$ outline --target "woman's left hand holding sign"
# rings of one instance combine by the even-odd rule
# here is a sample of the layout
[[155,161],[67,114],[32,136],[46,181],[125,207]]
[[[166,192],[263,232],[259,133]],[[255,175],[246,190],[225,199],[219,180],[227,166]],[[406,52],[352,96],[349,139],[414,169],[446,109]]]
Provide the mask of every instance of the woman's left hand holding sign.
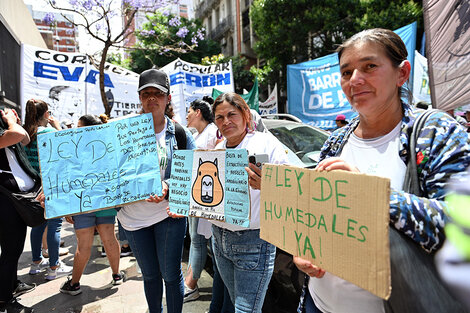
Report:
[[161,196],[155,195],[150,195],[149,198],[146,199],[147,202],[153,202],[158,203],[164,200],[168,192],[168,186],[163,180],[162,182],[162,194]]

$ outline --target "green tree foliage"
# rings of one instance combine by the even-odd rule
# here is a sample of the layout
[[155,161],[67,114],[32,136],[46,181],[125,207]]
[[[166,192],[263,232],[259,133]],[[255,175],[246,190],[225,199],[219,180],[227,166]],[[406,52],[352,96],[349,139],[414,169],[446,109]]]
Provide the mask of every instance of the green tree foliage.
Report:
[[[136,32],[138,43],[135,48],[131,53],[130,69],[135,72],[139,73],[154,66],[162,67],[178,58],[185,60],[185,61],[198,64],[203,57],[220,53],[221,49],[218,43],[209,39],[204,39],[204,28],[199,20],[190,20],[170,14],[155,12],[157,13],[147,15],[148,22],[144,23],[142,29]],[[176,41],[179,45],[170,49],[159,49],[159,47],[167,47]],[[191,46],[191,50],[186,49]]]
[[337,46],[352,35],[364,29],[380,27],[391,29],[396,29],[416,21],[421,25],[422,15],[421,3],[417,1],[404,0],[264,0],[254,0],[250,13],[253,28],[257,37],[257,42],[255,47],[258,57],[267,61],[272,70],[266,79],[272,84],[279,82],[282,89],[286,90],[286,65],[298,63],[317,58],[334,52]]

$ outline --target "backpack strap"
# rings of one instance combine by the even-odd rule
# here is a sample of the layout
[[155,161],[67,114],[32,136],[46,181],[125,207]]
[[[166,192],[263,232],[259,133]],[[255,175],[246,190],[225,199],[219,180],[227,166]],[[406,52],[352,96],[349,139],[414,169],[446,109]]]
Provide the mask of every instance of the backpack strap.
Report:
[[175,129],[175,135],[177,143],[178,149],[179,150],[184,150],[186,149],[187,141],[186,133],[183,127],[179,123],[174,121]]

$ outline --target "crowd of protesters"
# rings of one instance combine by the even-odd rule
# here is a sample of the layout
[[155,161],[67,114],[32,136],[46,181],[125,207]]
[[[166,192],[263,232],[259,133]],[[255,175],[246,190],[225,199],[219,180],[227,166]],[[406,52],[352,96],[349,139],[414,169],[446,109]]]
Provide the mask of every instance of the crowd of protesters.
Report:
[[[252,163],[247,168],[251,213],[248,227],[241,227],[219,221],[207,221],[179,216],[167,210],[172,158],[175,149],[246,149],[252,154],[267,154],[269,164],[287,164],[288,160],[282,144],[271,134],[257,131],[249,107],[242,97],[234,93],[224,93],[214,100],[207,98],[194,101],[188,109],[187,123],[197,130],[194,134],[172,119],[170,81],[163,71],[151,69],[140,74],[138,91],[143,113],[150,113],[153,119],[162,184],[162,195],[151,196],[144,201],[124,205],[117,213],[115,209],[67,217],[67,221],[73,223],[78,243],[73,268],[59,261],[61,218],[49,220],[31,231],[32,261],[30,275],[46,271],[48,280],[72,274],[60,288],[61,293],[76,295],[81,292],[79,280],[88,261],[95,228],[101,236],[111,269],[113,286],[121,284],[125,278],[119,270],[119,244],[114,232],[116,214],[129,246],[123,247],[126,253],[130,247],[141,269],[145,295],[150,313],[163,311],[163,291],[166,295],[167,312],[182,313],[183,304],[198,298],[197,282],[205,263],[207,242],[212,246],[214,261],[213,297],[209,312],[261,312],[274,267],[276,247],[260,238],[260,203],[261,169]],[[466,130],[467,122],[450,112],[435,112],[426,120],[416,142],[415,151],[410,150],[410,137],[415,121],[424,112],[414,106],[406,87],[411,69],[404,43],[394,32],[383,29],[370,29],[354,35],[338,48],[342,90],[358,116],[348,122],[343,114],[336,116],[337,128],[323,145],[317,171],[341,170],[388,177],[391,182],[390,207],[390,229],[432,255],[443,246],[448,231],[450,241],[446,244],[455,259],[468,267],[470,260],[470,220],[465,213],[467,198],[450,198],[449,204],[443,200],[454,192],[468,196],[468,186],[463,189],[459,182],[468,182],[470,140]],[[437,306],[424,291],[410,294],[402,287],[393,288],[391,300],[386,301],[297,256],[293,256],[293,262],[306,276],[297,312],[397,312],[395,299],[408,308],[399,312],[434,312]],[[9,109],[2,110],[0,122],[0,184],[11,191],[28,191],[38,180],[37,135],[44,132],[61,130],[60,124],[49,112],[47,103],[32,99],[27,102],[25,122],[22,126],[16,111]],[[3,214],[0,220],[0,312],[34,312],[33,308],[24,307],[17,300],[17,296],[35,287],[17,279],[18,260],[23,250],[26,233],[26,226],[8,197],[0,193]],[[184,240],[188,223],[191,240],[189,267],[185,278],[181,265]],[[469,286],[447,278],[456,297],[454,307],[464,310],[465,299],[460,303],[458,299]],[[410,154],[419,153],[427,157],[414,167],[416,173],[409,173]],[[79,126],[95,125],[106,121],[95,116],[83,116],[79,121]],[[445,262],[449,255],[439,255],[444,272],[462,270]],[[418,192],[410,190],[405,183],[409,175],[417,176]],[[48,261],[44,256],[42,238],[47,226]],[[44,205],[45,198],[43,194],[38,198]],[[398,277],[392,272],[392,282]]]

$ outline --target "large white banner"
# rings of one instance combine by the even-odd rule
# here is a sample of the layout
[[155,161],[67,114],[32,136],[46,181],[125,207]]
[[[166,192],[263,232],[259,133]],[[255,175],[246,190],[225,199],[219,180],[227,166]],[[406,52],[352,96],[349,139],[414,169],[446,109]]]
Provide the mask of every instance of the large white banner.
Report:
[[[101,99],[99,87],[99,70],[85,54],[75,53],[68,53],[45,49],[24,44],[22,46],[21,91],[22,118],[24,119],[26,101],[31,98],[43,100],[49,104],[53,115],[61,122],[70,120],[76,124],[80,116],[87,114],[100,114],[105,112]],[[112,108],[110,116],[115,117],[139,112],[141,107],[137,92],[138,80],[138,74],[117,66],[107,63],[105,73],[105,92]]]
[[414,67],[413,90],[413,97],[415,103],[422,101],[426,102],[430,104],[431,102],[431,97],[429,83],[428,68],[428,64],[427,59],[423,56],[417,51],[415,51]]
[[273,90],[272,91],[268,98],[265,102],[260,102],[259,105],[259,111],[260,115],[275,114],[279,113],[278,112],[278,106],[277,87],[277,83],[276,83]]
[[207,66],[199,65],[188,62],[178,59],[160,69],[169,74],[172,99],[171,101],[174,109],[175,120],[186,126],[186,117],[187,109],[192,101],[199,99],[206,95],[211,96],[213,88],[225,92],[234,92],[234,86],[232,68],[231,62]]

